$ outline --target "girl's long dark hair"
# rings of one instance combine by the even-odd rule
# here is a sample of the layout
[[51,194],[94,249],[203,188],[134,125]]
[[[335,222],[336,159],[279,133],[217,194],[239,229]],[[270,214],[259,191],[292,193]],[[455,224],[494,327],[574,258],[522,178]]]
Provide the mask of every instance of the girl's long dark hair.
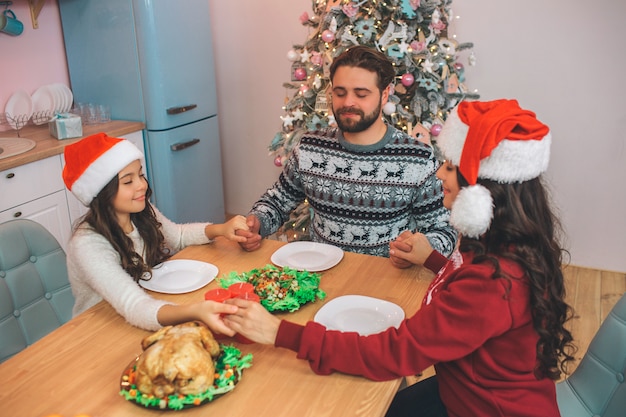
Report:
[[[543,180],[539,177],[531,180],[512,184],[504,184],[479,178],[478,182],[490,191],[494,204],[494,215],[489,229],[480,239],[462,238],[460,251],[472,250],[475,254],[474,263],[489,261],[496,266],[494,277],[503,277],[496,256],[513,260],[523,267],[529,277],[530,289],[530,298],[534,328],[540,337],[537,343],[537,377],[546,377],[556,380],[560,378],[561,372],[567,373],[567,362],[572,361],[575,350],[571,333],[564,327],[564,323],[572,318],[572,309],[565,301],[565,287],[562,269],[562,256],[564,252],[559,243],[561,226],[551,207]],[[466,181],[457,171],[460,185],[467,185]]]
[[113,200],[118,192],[119,182],[117,174],[100,192],[90,203],[89,210],[80,223],[87,223],[97,232],[107,239],[120,256],[122,268],[137,282],[141,279],[146,279],[145,274],[150,276],[152,267],[166,260],[169,256],[169,251],[165,245],[165,240],[161,230],[161,224],[157,219],[153,208],[149,201],[152,191],[148,183],[146,194],[146,205],[143,211],[136,213],[131,213],[131,220],[145,243],[145,258],[136,252],[132,241],[124,232],[118,223],[113,206]]

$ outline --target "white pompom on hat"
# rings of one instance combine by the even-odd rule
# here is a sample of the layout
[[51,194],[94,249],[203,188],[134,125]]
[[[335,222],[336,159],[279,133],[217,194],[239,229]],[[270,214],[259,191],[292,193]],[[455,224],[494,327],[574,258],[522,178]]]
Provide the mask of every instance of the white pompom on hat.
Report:
[[478,177],[504,183],[513,183],[526,181],[537,177],[547,169],[550,155],[551,135],[548,127],[537,119],[535,113],[521,108],[516,100],[501,99],[487,102],[463,102],[451,111],[435,144],[444,158],[457,166],[460,172],[470,185],[461,189],[452,205],[450,223],[463,235],[476,238],[488,231],[493,215],[493,201],[488,189],[477,183]]
[[62,175],[65,184],[81,203],[87,206],[112,179],[124,168],[133,161],[143,159],[144,155],[137,147],[128,140],[110,137],[103,133],[99,133],[87,137],[73,144],[66,146],[64,150],[65,164]]

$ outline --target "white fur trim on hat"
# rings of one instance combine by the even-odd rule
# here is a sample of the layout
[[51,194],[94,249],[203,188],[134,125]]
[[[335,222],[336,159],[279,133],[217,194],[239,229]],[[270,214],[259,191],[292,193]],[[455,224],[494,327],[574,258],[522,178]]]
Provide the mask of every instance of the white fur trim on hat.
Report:
[[450,223],[461,235],[473,238],[477,238],[486,232],[489,228],[493,215],[493,200],[491,194],[488,189],[481,185],[472,185],[461,189],[457,195],[452,205],[450,213]]
[[442,155],[448,161],[457,166],[459,165],[466,137],[469,130],[469,126],[462,122],[459,117],[457,111],[458,107],[451,110],[443,126],[441,131],[436,140],[436,144]]
[[[478,172],[478,177],[505,183],[523,182],[537,177],[546,171],[549,163],[551,140],[551,134],[549,133],[540,140],[512,140],[504,139],[492,150],[491,155],[481,160]],[[455,165],[459,166],[466,137],[470,127],[462,122],[458,115],[456,106],[450,113],[437,140],[437,145],[443,157]]]
[[71,187],[71,192],[87,207],[90,203],[109,182],[124,168],[132,162],[136,160],[141,160],[145,157],[140,150],[128,140],[121,140],[93,161],[74,182]]

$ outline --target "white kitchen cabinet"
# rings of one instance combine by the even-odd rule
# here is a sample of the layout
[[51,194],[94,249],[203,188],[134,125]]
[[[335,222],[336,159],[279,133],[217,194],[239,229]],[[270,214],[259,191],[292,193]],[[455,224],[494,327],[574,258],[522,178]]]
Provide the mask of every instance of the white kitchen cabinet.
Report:
[[[88,208],[83,205],[69,190],[66,191],[67,197],[67,201],[69,212],[70,220],[72,224],[87,212]],[[143,140],[143,131],[135,131],[120,137],[128,140],[137,146],[144,155],[145,155]],[[141,161],[144,168],[144,174],[146,169],[145,158]],[[61,156],[63,163],[64,164],[63,156]]]
[[57,155],[34,162],[26,164],[0,172],[0,222],[21,218],[31,219],[41,224],[54,235],[64,250],[71,234],[70,218],[61,174],[62,170],[61,156]]
[[62,247],[65,250],[71,234],[71,230],[67,205],[64,191],[61,190],[54,193],[4,211],[0,212],[0,223],[15,219],[29,219],[37,222],[43,225],[55,237]]

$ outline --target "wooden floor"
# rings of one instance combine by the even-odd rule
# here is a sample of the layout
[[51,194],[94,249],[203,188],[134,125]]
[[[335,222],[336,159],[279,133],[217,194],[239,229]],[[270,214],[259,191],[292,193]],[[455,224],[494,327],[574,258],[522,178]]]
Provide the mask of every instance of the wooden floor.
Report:
[[[569,372],[573,371],[586,351],[594,335],[614,305],[626,291],[626,273],[604,271],[573,266],[567,266],[563,269],[565,277],[567,292],[567,302],[574,310],[574,319],[568,323],[568,328],[572,333],[578,350],[575,356],[576,360],[570,367]],[[410,385],[422,379],[433,375],[434,369],[430,368],[419,376],[406,378],[406,384]]]
[[571,266],[566,266],[564,270],[567,292],[567,303],[574,308],[574,318],[567,326],[572,333],[578,350],[576,356],[577,361],[572,368],[572,372],[578,362],[586,352],[590,342],[600,326],[614,305],[626,291],[626,274]]

